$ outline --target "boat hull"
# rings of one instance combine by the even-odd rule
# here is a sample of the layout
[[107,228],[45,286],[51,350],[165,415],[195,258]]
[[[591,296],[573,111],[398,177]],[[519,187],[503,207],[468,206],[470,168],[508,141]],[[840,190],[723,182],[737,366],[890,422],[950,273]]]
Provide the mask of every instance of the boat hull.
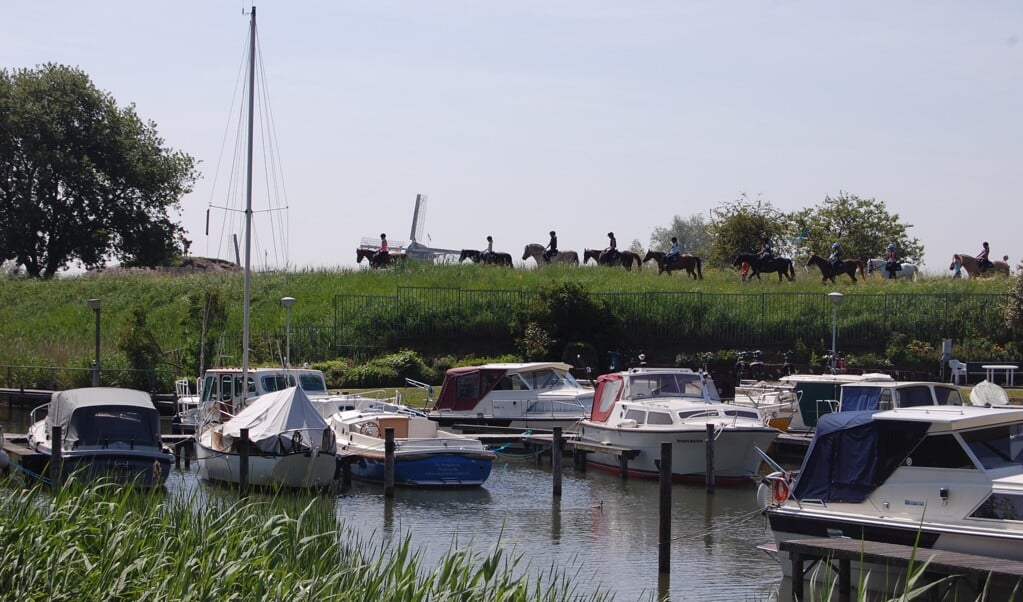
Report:
[[[62,459],[61,480],[65,481],[72,476],[89,481],[109,479],[121,484],[128,484],[141,488],[161,487],[165,484],[173,463],[173,455],[168,452],[150,452],[140,451],[132,454],[101,451],[92,452],[88,451],[63,452]],[[52,480],[57,470],[48,459],[48,474]],[[52,459],[52,455],[49,451],[37,450],[46,455]]]
[[[255,453],[248,455],[248,482],[250,486],[270,488],[317,488],[330,486],[335,479],[337,466],[336,455],[321,452],[317,453],[310,452],[281,455],[262,455]],[[241,474],[241,457],[238,453],[225,452],[214,449],[200,437],[196,443],[196,459],[198,464],[200,477],[208,481],[239,485]]]
[[[395,485],[417,487],[459,487],[480,486],[487,480],[491,472],[494,458],[493,454],[477,454],[443,453],[395,457],[394,476]],[[354,459],[350,460],[353,477],[368,481],[383,483],[385,474],[385,459],[377,455],[354,454]]]

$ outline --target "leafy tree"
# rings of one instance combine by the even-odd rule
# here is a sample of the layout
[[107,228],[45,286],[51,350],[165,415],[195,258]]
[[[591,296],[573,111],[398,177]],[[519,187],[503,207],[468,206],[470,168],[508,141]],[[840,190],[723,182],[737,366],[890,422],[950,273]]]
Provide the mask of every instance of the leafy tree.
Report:
[[737,253],[758,251],[764,238],[770,239],[776,256],[786,255],[792,247],[789,241],[793,228],[788,216],[774,207],[770,202],[760,200],[750,201],[744,192],[739,199],[729,203],[725,203],[713,210],[709,230],[712,242],[710,248],[709,258],[712,263],[719,266],[730,266]]
[[129,366],[132,370],[127,379],[129,387],[147,391],[153,389],[153,370],[163,365],[163,355],[156,336],[147,324],[147,308],[141,307],[135,307],[132,311],[132,315],[128,328],[119,338],[118,346],[125,355]]
[[650,248],[654,250],[668,251],[672,235],[678,238],[680,252],[705,257],[709,254],[712,242],[710,231],[706,218],[701,214],[696,214],[686,218],[675,215],[670,226],[666,228],[656,227],[652,233],[650,239]]
[[817,207],[805,209],[791,215],[793,220],[807,235],[797,245],[801,255],[809,255],[812,251],[824,255],[830,254],[830,247],[835,241],[840,243],[843,257],[865,259],[882,257],[889,243],[895,242],[899,257],[911,261],[921,262],[923,257],[923,247],[917,238],[910,238],[907,231],[913,225],[901,223],[899,215],[889,213],[884,202],[873,199],[864,199],[842,191],[837,197],[828,197]]
[[169,219],[168,210],[180,211],[179,199],[191,190],[197,176],[193,157],[165,148],[153,122],[142,122],[132,106],[120,109],[110,95],[96,89],[87,75],[71,67],[48,63],[33,70],[0,71],[0,232],[0,261],[12,260],[30,276],[47,278],[76,261],[88,268],[103,266],[112,257],[127,265],[151,266],[170,262],[188,251],[183,228]]
[[1007,334],[1017,342],[1023,342],[1023,264],[1017,270],[1018,274],[1007,295],[1002,309],[1005,320]]
[[185,366],[175,366],[186,375],[203,374],[204,370],[217,362],[216,349],[223,344],[222,339],[211,337],[210,333],[223,333],[227,324],[227,307],[220,291],[212,287],[208,287],[204,290],[192,292],[188,297],[186,312],[180,323],[186,332],[186,351],[182,354]]

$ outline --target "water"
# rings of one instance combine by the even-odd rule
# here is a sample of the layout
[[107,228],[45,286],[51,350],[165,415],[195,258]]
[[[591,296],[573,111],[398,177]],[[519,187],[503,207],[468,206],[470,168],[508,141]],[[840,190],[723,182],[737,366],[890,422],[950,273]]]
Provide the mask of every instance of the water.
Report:
[[[541,576],[555,566],[572,575],[580,595],[599,590],[613,592],[616,600],[776,600],[782,582],[780,565],[755,546],[772,540],[765,520],[757,510],[754,487],[719,488],[710,496],[702,486],[676,485],[672,487],[672,536],[670,576],[659,580],[657,549],[659,484],[654,480],[621,480],[617,476],[596,471],[580,473],[566,463],[560,500],[553,497],[549,458],[542,467],[531,459],[500,457],[484,487],[460,490],[429,490],[397,489],[394,500],[385,500],[382,487],[359,482],[336,496],[338,515],[346,528],[355,530],[363,541],[400,543],[407,535],[429,564],[456,546],[484,553],[500,544],[509,556],[521,556],[520,566],[531,576]],[[166,488],[171,495],[191,498],[205,493],[210,485],[199,480],[193,463],[191,469],[173,469]],[[25,418],[6,415],[4,425],[7,432],[25,432]]]

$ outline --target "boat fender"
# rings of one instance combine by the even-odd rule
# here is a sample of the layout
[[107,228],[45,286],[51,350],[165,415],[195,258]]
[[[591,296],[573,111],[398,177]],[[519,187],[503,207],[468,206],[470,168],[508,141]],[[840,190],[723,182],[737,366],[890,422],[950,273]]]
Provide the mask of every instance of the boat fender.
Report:
[[772,487],[774,501],[778,504],[784,503],[789,498],[789,489],[788,484],[783,478],[773,479]]

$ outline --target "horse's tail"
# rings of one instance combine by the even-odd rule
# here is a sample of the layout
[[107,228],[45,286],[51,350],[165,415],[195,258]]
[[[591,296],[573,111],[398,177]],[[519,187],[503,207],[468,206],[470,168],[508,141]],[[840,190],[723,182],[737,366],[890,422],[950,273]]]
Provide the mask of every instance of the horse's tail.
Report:
[[697,275],[699,279],[703,279],[701,266],[702,262],[700,257],[693,255],[694,258]]
[[631,260],[630,258],[630,263],[634,261],[636,265],[637,269],[637,271],[642,271],[642,266],[643,262],[641,260],[640,256],[637,254],[633,254]]
[[788,272],[787,276],[790,282],[794,281],[796,273],[794,267],[794,263],[792,259],[787,259]]

